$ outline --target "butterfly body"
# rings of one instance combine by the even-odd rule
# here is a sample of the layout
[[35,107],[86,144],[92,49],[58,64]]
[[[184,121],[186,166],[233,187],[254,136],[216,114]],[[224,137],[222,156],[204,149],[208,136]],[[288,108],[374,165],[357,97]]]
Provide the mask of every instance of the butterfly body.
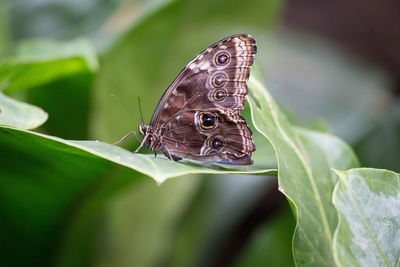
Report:
[[237,34],[223,39],[213,44],[196,56],[193,60],[189,62],[165,92],[159,102],[149,125],[142,123],[138,127],[143,140],[139,148],[144,145],[153,151],[162,151],[169,159],[176,160],[186,158],[209,162],[240,165],[252,164],[251,153],[256,149],[252,139],[252,133],[240,112],[243,108],[247,91],[247,82],[256,49],[255,40],[247,34]]

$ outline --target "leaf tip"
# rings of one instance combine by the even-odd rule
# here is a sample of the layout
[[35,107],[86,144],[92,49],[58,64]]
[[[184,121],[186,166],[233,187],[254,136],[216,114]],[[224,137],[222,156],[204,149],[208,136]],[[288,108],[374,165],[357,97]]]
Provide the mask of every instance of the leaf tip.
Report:
[[344,171],[342,171],[332,168],[330,168],[330,172],[331,171],[336,174],[336,175],[341,181],[343,178]]
[[160,180],[154,180],[156,181],[156,185],[160,187],[164,182],[166,180],[164,179]]

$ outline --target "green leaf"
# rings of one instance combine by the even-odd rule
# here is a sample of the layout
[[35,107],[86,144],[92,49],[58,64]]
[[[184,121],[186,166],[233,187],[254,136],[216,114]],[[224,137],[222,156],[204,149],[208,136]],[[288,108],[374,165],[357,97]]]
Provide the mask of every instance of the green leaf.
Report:
[[333,196],[333,202],[339,214],[339,223],[334,238],[335,260],[338,266],[399,266],[400,262],[400,174],[391,171],[378,169],[360,168],[362,169],[353,169],[346,171],[334,171],[340,179],[335,189]]
[[12,134],[16,137],[22,138],[27,142],[37,142],[50,148],[65,152],[87,155],[97,156],[130,168],[147,175],[151,177],[159,184],[163,183],[168,178],[180,176],[188,174],[203,173],[238,173],[259,174],[263,173],[274,174],[277,170],[268,168],[261,163],[247,166],[230,166],[212,163],[208,164],[184,159],[183,163],[172,161],[163,156],[154,157],[154,155],[150,154],[133,153],[120,147],[98,141],[90,141],[68,140],[43,134],[2,126],[0,129],[4,132]]
[[100,182],[109,175],[111,165],[109,161],[91,157],[90,154],[65,153],[49,148],[34,140],[35,135],[29,133],[29,139],[18,131],[6,131],[4,127],[0,127],[0,149],[1,153],[0,168],[0,257],[2,266],[42,266],[49,265],[59,244],[64,229],[74,217],[75,210],[80,208],[92,190],[95,190]]
[[10,126],[22,129],[31,129],[36,128],[43,124],[48,118],[48,114],[42,110],[42,109],[32,105],[18,101],[6,96],[0,92],[0,125]]
[[257,130],[264,134],[270,141],[275,149],[278,160],[279,184],[281,191],[293,202],[297,218],[297,223],[293,247],[293,252],[297,265],[328,266],[334,265],[332,250],[333,232],[337,223],[336,212],[331,202],[331,195],[337,179],[328,169],[332,168],[345,169],[358,166],[358,161],[350,148],[339,139],[331,135],[293,127],[277,106],[260,81],[253,77],[258,75],[258,69],[254,68],[249,83],[250,93],[249,100],[254,124]]
[[98,63],[95,51],[91,44],[87,41],[83,39],[79,39],[67,42],[61,42],[43,39],[36,39],[32,40],[23,41],[17,45],[3,51],[0,55],[0,88],[9,91],[17,89],[25,89],[44,84],[62,77],[80,72],[92,72],[96,71],[98,67]]

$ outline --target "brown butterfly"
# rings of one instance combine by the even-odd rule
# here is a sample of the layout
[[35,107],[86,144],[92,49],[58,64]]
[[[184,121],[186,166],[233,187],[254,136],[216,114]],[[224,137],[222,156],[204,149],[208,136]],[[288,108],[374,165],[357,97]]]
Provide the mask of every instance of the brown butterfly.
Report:
[[209,162],[215,162],[225,164],[245,165],[252,164],[251,153],[256,150],[252,138],[252,133],[245,120],[240,114],[243,108],[248,90],[247,83],[254,56],[257,50],[255,40],[248,34],[237,34],[225,38],[209,46],[188,63],[164,93],[159,102],[149,125],[140,122],[139,130],[143,138],[136,152],[144,145],[153,151],[161,150],[168,158],[175,161],[186,158]]

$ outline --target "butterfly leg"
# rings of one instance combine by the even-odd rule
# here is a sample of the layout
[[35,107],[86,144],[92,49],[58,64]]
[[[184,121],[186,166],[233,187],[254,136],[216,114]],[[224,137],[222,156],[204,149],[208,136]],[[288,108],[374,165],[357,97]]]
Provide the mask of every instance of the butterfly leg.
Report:
[[170,155],[171,158],[170,159],[174,161],[178,161],[182,159],[181,157],[173,156],[175,155]]
[[124,140],[129,136],[133,134],[134,136],[135,134],[135,136],[139,142],[142,142],[137,135],[135,131],[132,131],[130,132],[124,136],[119,140],[116,142],[112,144],[115,145],[116,145],[120,143]]
[[176,161],[178,161],[182,159],[183,158],[178,157],[174,155],[171,155],[168,149],[164,148],[166,149],[163,149],[163,152],[165,156],[171,160]]

